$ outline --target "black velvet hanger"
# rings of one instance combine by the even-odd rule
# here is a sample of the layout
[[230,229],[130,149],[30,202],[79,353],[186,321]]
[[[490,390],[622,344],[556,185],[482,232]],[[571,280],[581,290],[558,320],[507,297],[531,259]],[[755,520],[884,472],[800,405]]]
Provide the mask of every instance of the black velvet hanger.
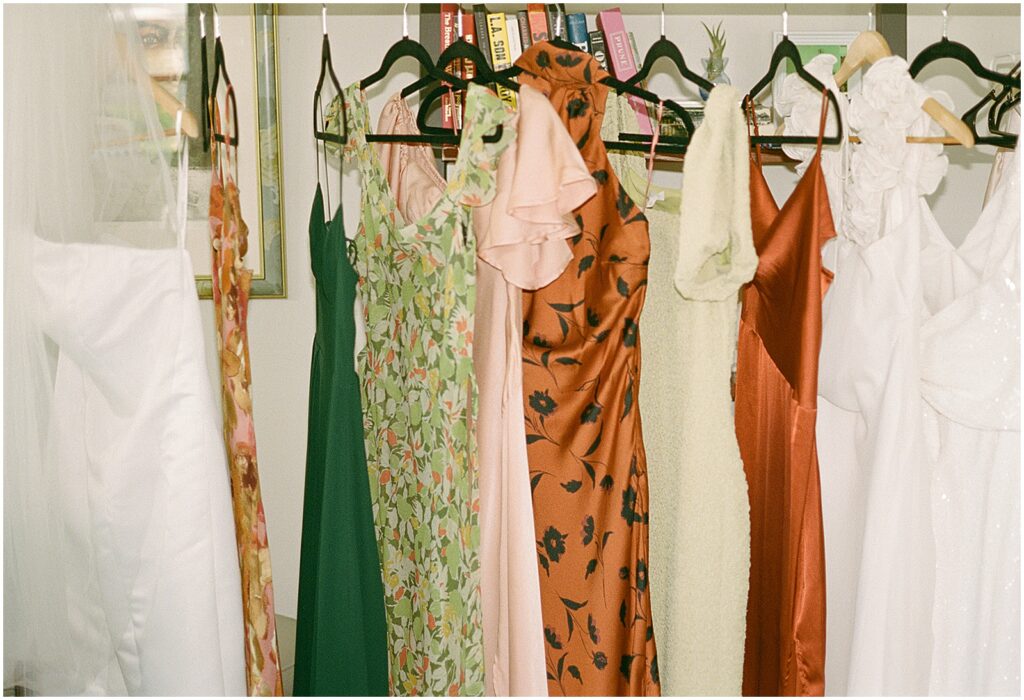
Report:
[[675,65],[681,76],[708,92],[714,88],[714,84],[705,78],[689,69],[686,64],[681,51],[675,43],[662,36],[649,48],[637,73],[625,81],[628,85],[636,85],[648,77],[654,64],[661,58],[667,58]]
[[[1017,135],[1003,131],[998,127],[1005,113],[1019,102],[1019,90],[1015,97],[1011,97],[1014,90],[1009,86],[1004,86],[998,94],[995,89],[990,90],[984,97],[964,113],[961,119],[968,127],[975,139],[975,143],[1005,148],[1014,148],[1017,141]],[[984,107],[988,107],[988,127],[989,135],[982,136],[978,132],[977,121]],[[1011,71],[1010,76],[1019,74],[1020,63]]]
[[[797,46],[785,34],[773,52],[767,72],[748,93],[746,101],[753,105],[755,99],[773,80],[780,64],[787,59],[791,62],[797,75],[817,91],[826,92],[825,86],[804,68]],[[811,144],[817,144],[818,136],[770,135],[750,136],[751,145]],[[842,142],[842,119],[837,99],[832,91],[828,89],[828,99],[836,113],[836,135],[823,137],[822,144],[837,145]]]
[[202,147],[204,152],[209,152],[210,144],[210,116],[208,111],[209,107],[209,82],[208,61],[207,40],[205,30],[205,15],[200,9],[200,59],[201,99]]
[[[694,129],[692,120],[685,109],[672,100],[664,100],[664,108],[676,115],[685,126],[688,135],[682,136],[661,136],[654,151],[659,154],[680,154],[684,152]],[[649,152],[652,136],[645,134],[620,134],[620,141],[604,141],[607,149],[622,151]],[[658,95],[608,75],[599,82],[620,94],[624,93],[638,97],[648,103],[657,104],[662,101]],[[540,43],[547,43],[557,49],[585,53],[577,46],[556,37]],[[524,70],[518,66],[514,66],[499,72],[498,76],[510,78],[520,75]]]
[[231,81],[227,72],[221,36],[217,36],[215,40],[214,74],[209,96],[209,111],[211,123],[217,97],[218,84],[222,75],[227,89],[227,102],[231,112],[234,135],[226,136],[216,131],[212,123],[211,130],[213,140],[232,146],[238,147],[238,121],[237,104]]
[[[998,123],[1005,112],[993,114],[993,110],[1000,102],[1010,96],[1013,89],[1020,90],[1021,83],[1020,79],[1019,64],[1011,74],[1005,74],[986,68],[971,49],[963,44],[949,40],[944,29],[942,38],[921,51],[910,65],[909,72],[914,79],[929,64],[942,59],[950,58],[964,64],[975,76],[1002,86],[1002,91],[997,95],[994,89],[973,107],[967,111],[962,119],[976,136],[976,143],[1013,148],[1016,144],[1016,137],[999,130]],[[989,112],[989,136],[977,136],[976,120],[982,108],[989,103],[993,104]]]
[[[438,68],[442,69],[457,60],[470,60],[476,70],[471,82],[482,84],[497,83],[518,93],[520,85],[516,82],[500,76],[493,70],[480,49],[460,36],[457,40],[447,47],[441,54],[436,64]],[[451,134],[451,130],[428,125],[426,120],[435,102],[449,92],[449,87],[443,84],[436,87],[421,99],[416,121],[418,129],[425,134]],[[429,75],[421,78],[402,90],[401,97],[406,97],[431,85],[437,81]],[[484,138],[485,142],[492,142],[500,139],[500,131]]]
[[[401,58],[409,56],[416,59],[429,77],[433,80],[450,84],[454,89],[463,90],[467,88],[467,82],[437,67],[424,46],[405,36],[389,48],[378,71],[360,81],[360,88],[364,89],[384,78]],[[445,131],[444,133],[430,134],[368,134],[366,140],[370,142],[411,143],[421,143],[435,145],[457,145],[461,139],[461,134]],[[494,134],[484,137],[484,141],[491,142],[499,140],[501,135],[500,125]]]
[[329,77],[337,95],[341,97],[343,91],[333,69],[329,39],[325,26],[322,40],[321,63],[320,72],[313,98],[313,117],[314,125],[313,132],[316,139],[344,145],[347,141],[347,130],[348,122],[345,109],[344,99],[340,99],[341,107],[341,114],[342,134],[330,133],[320,129],[320,123],[317,118],[322,106],[321,92],[326,78]]
[[[1005,145],[1008,149],[1016,146],[1017,135],[1004,131],[1001,127],[1002,121],[1008,112],[1020,104],[1020,90],[1007,86],[1002,91],[993,101],[988,114],[988,125],[990,133],[1013,142],[1012,145]],[[1011,76],[1019,77],[1021,66],[1019,61],[1010,72]]]
[[985,68],[971,49],[961,43],[949,40],[945,35],[943,38],[925,48],[916,56],[909,69],[911,77],[916,78],[923,68],[929,64],[945,58],[952,58],[967,66],[973,74],[980,78],[997,83],[1005,87],[1020,89],[1021,83],[1019,73],[1016,77]]

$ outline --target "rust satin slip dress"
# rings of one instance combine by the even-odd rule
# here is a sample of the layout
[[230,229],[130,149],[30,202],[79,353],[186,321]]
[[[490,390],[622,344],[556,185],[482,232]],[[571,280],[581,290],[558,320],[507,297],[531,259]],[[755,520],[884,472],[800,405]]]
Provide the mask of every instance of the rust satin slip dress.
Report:
[[520,81],[544,92],[559,114],[597,185],[597,193],[573,212],[582,232],[568,241],[573,259],[555,282],[523,296],[523,373],[526,428],[540,578],[545,653],[549,695],[660,695],[648,580],[648,484],[637,399],[640,367],[639,319],[645,299],[650,248],[647,219],[626,193],[612,169],[600,134],[608,88],[599,82],[606,74],[591,55],[539,42],[522,54],[515,64],[524,68]]
[[815,439],[817,372],[821,332],[821,301],[831,276],[821,265],[820,247],[835,234],[821,163],[821,148],[828,102],[823,98],[816,155],[781,211],[775,203],[761,169],[759,148],[751,159],[751,218],[759,265],[753,281],[743,290],[737,361],[735,422],[739,447],[748,482],[751,524],[751,560],[743,686],[744,696],[822,695],[824,687],[825,619],[825,566],[819,476]]

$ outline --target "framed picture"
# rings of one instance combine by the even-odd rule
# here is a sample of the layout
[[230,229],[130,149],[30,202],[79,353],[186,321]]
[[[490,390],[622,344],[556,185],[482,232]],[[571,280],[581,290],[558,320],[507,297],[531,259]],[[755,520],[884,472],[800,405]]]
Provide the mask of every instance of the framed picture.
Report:
[[[226,65],[238,107],[237,184],[239,188],[242,215],[249,228],[249,244],[244,263],[253,271],[251,298],[282,298],[286,297],[285,248],[279,124],[277,16],[274,4],[221,5],[218,18]],[[213,76],[215,30],[212,4],[141,4],[134,7],[148,71],[201,122],[204,113],[201,62],[200,12],[205,20],[209,81]],[[192,257],[199,297],[212,297],[210,234],[208,212],[212,165],[209,147],[201,136],[189,143],[188,208],[186,246]],[[165,126],[173,127],[176,115],[160,114]],[[223,106],[224,93],[221,79],[218,98]]]

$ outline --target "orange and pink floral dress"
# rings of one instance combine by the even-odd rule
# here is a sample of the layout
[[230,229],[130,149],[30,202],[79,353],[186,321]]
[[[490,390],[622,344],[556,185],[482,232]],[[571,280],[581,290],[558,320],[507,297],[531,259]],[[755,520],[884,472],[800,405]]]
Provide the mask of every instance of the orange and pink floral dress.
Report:
[[213,261],[212,284],[220,365],[224,434],[228,458],[238,554],[241,572],[247,686],[249,696],[283,695],[283,690],[277,646],[272,577],[265,515],[260,490],[250,387],[251,377],[247,331],[247,312],[252,273],[242,262],[247,249],[248,229],[241,216],[238,189],[231,174],[232,149],[213,141],[211,147],[213,166],[209,213]]

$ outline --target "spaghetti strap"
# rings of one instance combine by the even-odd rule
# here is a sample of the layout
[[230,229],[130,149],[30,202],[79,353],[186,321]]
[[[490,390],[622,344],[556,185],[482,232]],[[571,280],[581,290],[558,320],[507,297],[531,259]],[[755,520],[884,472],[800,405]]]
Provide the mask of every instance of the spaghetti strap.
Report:
[[822,149],[824,134],[826,126],[829,102],[828,101],[828,91],[827,88],[822,91],[822,102],[819,125],[819,131],[817,139],[816,150],[817,154],[820,154]]
[[[211,149],[211,157],[214,166],[213,170],[219,181],[224,184],[224,167],[237,183],[237,172],[232,173],[232,159],[231,154],[234,147],[237,151],[237,146],[233,147],[231,143],[232,110],[226,108],[225,125],[225,133],[221,134],[220,106],[215,96],[211,94],[210,99],[211,107],[210,111],[211,127],[210,139]],[[233,86],[229,85],[226,87],[225,106],[229,104],[230,99],[234,97]],[[215,139],[218,134],[224,138],[224,144],[220,143]],[[223,149],[224,164],[221,163],[221,149]]]

